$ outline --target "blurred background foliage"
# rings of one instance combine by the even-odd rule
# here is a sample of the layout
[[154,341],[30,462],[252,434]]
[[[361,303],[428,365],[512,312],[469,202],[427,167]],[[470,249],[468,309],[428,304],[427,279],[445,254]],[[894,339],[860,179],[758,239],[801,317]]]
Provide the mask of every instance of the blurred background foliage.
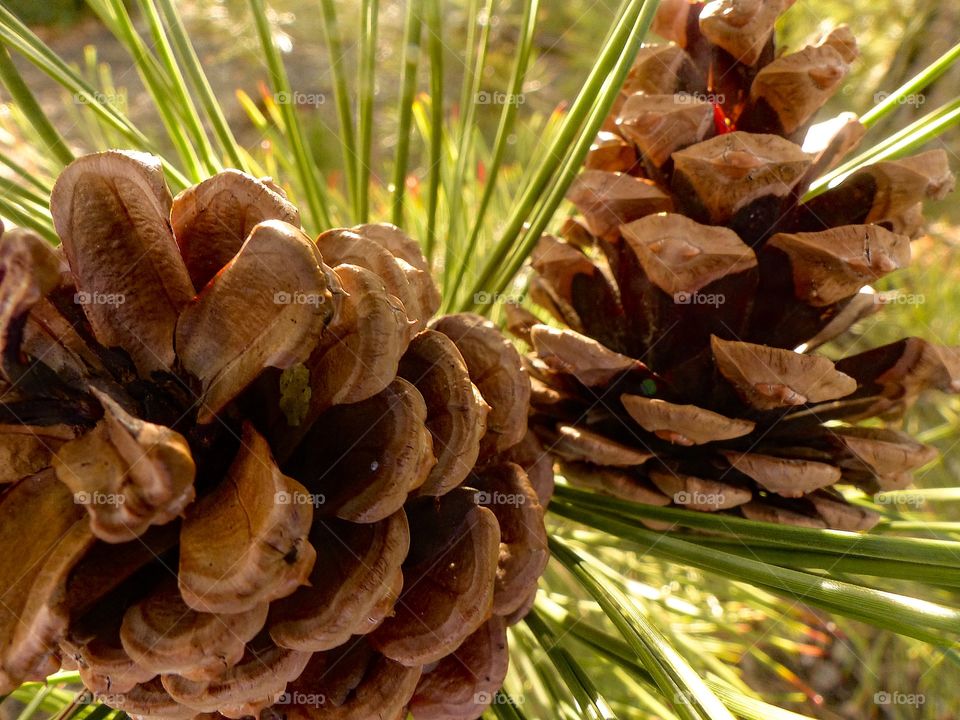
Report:
[[[792,603],[755,586],[593,538],[582,526],[553,518],[551,532],[574,550],[588,548],[601,564],[593,569],[629,594],[631,601],[703,675],[723,680],[713,691],[736,690],[813,718],[953,720],[960,716],[960,660],[954,648],[940,648]],[[579,718],[572,705],[558,705],[557,647],[573,653],[619,718],[675,718],[674,711],[617,654],[616,629],[563,568],[552,564],[535,621],[518,627],[512,640],[521,650],[515,657],[507,687],[527,718]],[[838,23],[849,23],[863,51],[841,91],[824,111],[824,117],[846,110],[863,112],[949,49],[957,40],[960,3],[937,0],[799,0],[780,25],[781,46],[795,48]],[[269,171],[283,169],[274,140],[276,105],[266,84],[269,74],[246,0],[178,0],[177,9],[240,145],[251,148]],[[510,136],[502,175],[509,180],[523,173],[536,160],[546,128],[557,122],[587,76],[620,4],[614,1],[551,2],[542,5],[530,66],[523,88],[523,115]],[[914,244],[915,262],[890,280],[885,311],[860,323],[836,352],[877,345],[910,333],[948,344],[960,343],[960,208],[952,196],[930,211],[929,237]],[[0,0],[159,144],[161,151],[174,155],[150,95],[144,89],[129,54],[80,0]],[[282,52],[292,91],[314,99],[298,106],[319,167],[332,187],[343,169],[331,70],[318,0],[271,0],[268,10],[274,41]],[[960,402],[940,397],[921,402],[905,421],[908,430],[941,448],[945,458],[918,475],[923,492],[912,494],[910,504],[891,498],[882,532],[957,539]],[[380,4],[372,152],[372,218],[389,219],[388,166],[397,144],[399,81],[404,40],[404,3],[389,0]],[[17,55],[14,61],[56,127],[77,150],[123,144],[84,112],[83,104]],[[519,38],[524,0],[503,0],[489,18],[490,46],[481,90],[507,88]],[[60,717],[101,718],[105,713],[65,690],[75,678],[69,674],[52,680],[40,693],[28,688],[0,707],[6,718],[27,717],[39,709]],[[471,17],[468,0],[449,0],[443,4],[445,101],[456,119]],[[49,158],[37,151],[28,121],[0,95],[0,148],[29,171],[49,176]],[[877,124],[864,146],[954,98],[960,85],[960,66],[955,66],[920,96]],[[421,141],[410,148],[408,232],[423,232],[416,209],[421,185],[427,182],[425,105],[420,106]],[[351,79],[357,75],[360,2],[337,0],[343,69]],[[957,590],[880,578],[874,586],[956,606]],[[500,106],[481,103],[476,110],[476,134],[489,138],[496,130]],[[877,693],[923,693],[922,706],[877,703]],[[511,183],[502,183],[490,215],[502,222],[508,216]],[[798,716],[761,707],[750,716],[786,720]],[[935,142],[958,156],[960,138],[955,132]],[[482,184],[485,158],[479,151],[470,178]],[[429,68],[421,61],[419,87],[427,87]],[[498,717],[516,717],[502,703],[494,708]],[[141,18],[131,9],[138,27],[148,36]]]
[[[859,41],[861,52],[843,88],[824,108],[824,117],[848,109],[863,110],[875,104],[874,94],[892,91],[956,43],[956,28],[960,26],[960,4],[938,0],[799,0],[779,27],[781,48],[797,48],[839,23],[848,23]],[[545,114],[573,97],[590,68],[619,4],[615,0],[590,2],[550,3],[541,9],[532,65],[524,89],[525,104]],[[228,117],[242,129],[245,112],[234,93],[239,89],[256,98],[267,73],[245,0],[178,0],[177,7]],[[145,129],[151,129],[152,102],[141,86],[131,59],[105,27],[85,7],[84,0],[3,0],[3,4],[28,24],[64,59],[85,68],[100,62],[110,66],[116,84],[127,89],[132,118]],[[321,140],[318,161],[328,167],[341,167],[328,153],[336,153],[336,121],[328,59],[323,44],[322,16],[315,0],[274,0],[268,9],[285,58],[294,91],[325,94],[327,100],[308,113],[312,134]],[[404,4],[398,0],[381,2],[377,61],[385,71],[376,90],[376,104],[387,114],[382,125],[393,128],[389,116],[396,104],[400,83],[385,82],[392,66],[398,78],[403,44]],[[524,0],[503,0],[491,18],[490,52],[483,84],[492,88],[502,88],[509,77]],[[467,36],[467,0],[445,2],[446,86],[453,104],[465,70],[462,50]],[[954,97],[960,81],[960,67],[955,67],[926,91],[920,104],[907,104],[877,125],[872,134],[881,138],[891,126],[901,127]],[[355,72],[360,6],[357,2],[337,0],[344,68],[349,75]],[[56,117],[58,94],[52,83],[32,67],[25,66],[26,76],[39,87],[48,86],[51,92],[43,97]],[[397,138],[382,134],[375,137],[375,146],[381,153],[391,151]],[[496,123],[496,107],[491,105],[479,120],[489,126]],[[69,139],[82,139],[66,125],[56,125]],[[237,138],[242,141],[256,138],[255,130],[248,126],[248,135]],[[90,48],[96,48],[96,58],[89,57]]]

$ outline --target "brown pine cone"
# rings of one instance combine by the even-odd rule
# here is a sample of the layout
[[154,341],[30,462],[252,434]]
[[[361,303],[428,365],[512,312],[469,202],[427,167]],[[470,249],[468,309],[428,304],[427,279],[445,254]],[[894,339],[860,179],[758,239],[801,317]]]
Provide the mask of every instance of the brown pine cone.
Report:
[[840,28],[798,53],[775,54],[773,24],[791,0],[690,2],[678,0],[661,4],[654,29],[673,44],[643,46],[615,107],[568,195],[581,214],[565,223],[561,239],[544,235],[534,253],[531,295],[564,329],[549,327],[515,308],[510,326],[531,344],[533,427],[572,481],[643,503],[739,513],[753,519],[849,529],[869,529],[877,514],[846,503],[833,486],[847,483],[871,492],[905,487],[936,452],[896,430],[856,424],[871,417],[896,418],[924,388],[960,391],[960,351],[912,338],[835,362],[812,351],[881,306],[868,285],[910,262],[910,239],[920,234],[922,201],[945,196],[955,184],[943,151],[872,164],[811,200],[802,200],[811,182],[838,163],[859,141],[866,130],[851,113],[812,127],[815,113],[838,88],[858,49],[848,29]]
[[467,314],[432,319],[440,299],[417,244],[390,224],[326,231],[315,242],[300,229],[298,212],[272,183],[227,170],[171,199],[156,159],[133,153],[108,152],[79,158],[60,175],[50,200],[62,247],[54,250],[29,231],[13,230],[0,236],[0,579],[6,589],[0,613],[0,694],[66,666],[74,667],[95,697],[138,718],[193,718],[208,714],[323,719],[403,716],[409,706],[418,718],[472,718],[482,712],[507,669],[506,624],[523,615],[548,560],[542,510],[551,488],[537,440],[528,432],[529,382],[520,356],[491,323]]

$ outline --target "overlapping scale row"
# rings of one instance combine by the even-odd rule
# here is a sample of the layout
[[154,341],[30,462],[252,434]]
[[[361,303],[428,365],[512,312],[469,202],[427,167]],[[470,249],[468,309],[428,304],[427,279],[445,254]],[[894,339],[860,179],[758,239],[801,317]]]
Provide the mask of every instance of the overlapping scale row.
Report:
[[552,470],[528,424],[530,383],[520,355],[491,323],[471,314],[433,318],[441,300],[416,243],[390,224],[328,230],[314,240],[301,229],[296,209],[272,182],[227,170],[171,198],[155,158],[111,151],[78,159],[57,179],[51,207],[62,247],[52,248],[30,232],[14,229],[0,236],[0,577],[5,590],[0,612],[0,694],[68,665],[99,699],[138,718],[243,717],[325,719],[406,716],[470,720],[482,712],[507,673],[506,627],[527,611],[548,558],[543,509],[552,491]]
[[960,350],[912,338],[835,362],[815,350],[882,306],[869,285],[910,263],[910,240],[922,234],[922,202],[946,196],[955,183],[942,150],[865,166],[811,199],[804,199],[810,184],[856,147],[866,130],[851,112],[814,126],[815,114],[838,89],[857,53],[855,38],[844,26],[799,51],[779,53],[774,48],[774,23],[793,3],[789,0],[670,0],[660,4],[653,29],[670,43],[642,47],[618,99],[568,196],[579,212],[564,223],[559,237],[544,235],[534,252],[530,296],[550,317],[550,326],[518,307],[510,310],[509,327],[532,347],[526,362],[532,379],[533,426],[569,480],[640,502],[738,514],[761,520],[864,530],[877,521],[874,513],[847,504],[835,487],[848,484],[870,492],[904,487],[936,453],[898,430],[860,424],[873,417],[893,420],[926,388],[957,393]]

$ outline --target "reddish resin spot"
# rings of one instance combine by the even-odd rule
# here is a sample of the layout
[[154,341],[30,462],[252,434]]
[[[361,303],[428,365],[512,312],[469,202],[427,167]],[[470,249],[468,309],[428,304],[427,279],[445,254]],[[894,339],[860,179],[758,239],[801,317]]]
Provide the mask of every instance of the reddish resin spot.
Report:
[[724,112],[720,104],[713,102],[715,132],[719,135],[725,134],[733,131],[734,127]]

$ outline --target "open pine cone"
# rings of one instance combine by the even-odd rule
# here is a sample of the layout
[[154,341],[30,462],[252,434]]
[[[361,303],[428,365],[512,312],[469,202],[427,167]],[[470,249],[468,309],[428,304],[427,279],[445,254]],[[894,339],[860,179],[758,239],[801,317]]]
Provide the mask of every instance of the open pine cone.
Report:
[[812,351],[880,307],[868,284],[909,263],[911,239],[920,234],[922,201],[946,195],[955,183],[942,150],[870,165],[810,201],[801,200],[810,184],[854,148],[866,130],[851,113],[811,128],[813,115],[839,86],[858,50],[847,28],[840,28],[800,52],[774,55],[774,23],[791,0],[718,0],[706,3],[664,0],[654,30],[674,43],[642,47],[613,112],[568,195],[581,214],[567,221],[561,239],[544,235],[534,253],[531,297],[566,328],[553,329],[519,308],[512,309],[511,328],[531,343],[534,425],[570,480],[642,503],[741,513],[750,519],[861,530],[876,523],[876,514],[847,504],[833,486],[848,483],[872,492],[907,487],[914,470],[933,459],[935,451],[896,430],[855,424],[870,417],[896,418],[924,388],[960,392],[960,351],[911,338],[834,362]]
[[440,301],[417,244],[392,225],[370,225],[326,231],[314,242],[300,229],[299,214],[274,184],[233,171],[223,172],[171,199],[156,159],[119,151],[81,157],[62,172],[50,200],[62,247],[55,250],[29,231],[11,230],[0,238],[0,586],[0,694],[65,666],[75,666],[95,697],[138,718],[192,718],[203,714],[330,719],[400,718],[410,709],[417,719],[477,717],[503,681],[507,665],[506,628],[528,610],[547,559],[542,506],[552,489],[552,473],[527,425],[530,386],[519,355],[491,324],[470,314],[441,317],[428,324]]

